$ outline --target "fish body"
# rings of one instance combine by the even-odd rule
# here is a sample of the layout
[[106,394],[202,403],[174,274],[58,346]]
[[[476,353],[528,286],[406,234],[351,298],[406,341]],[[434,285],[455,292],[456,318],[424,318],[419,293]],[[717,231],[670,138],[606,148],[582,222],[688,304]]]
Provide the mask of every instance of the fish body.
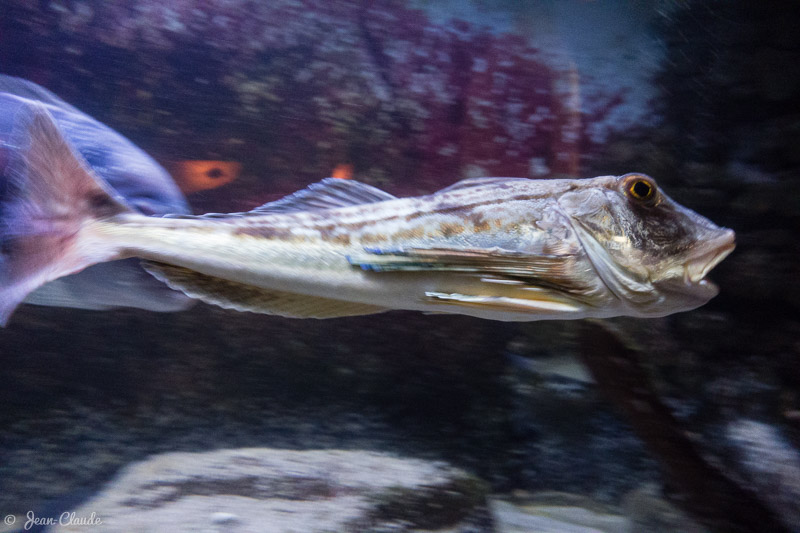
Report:
[[[13,299],[44,279],[107,260],[134,257],[144,260],[145,268],[158,279],[192,297],[229,308],[300,317],[327,317],[374,313],[394,309],[460,314],[505,321],[620,316],[659,316],[700,306],[717,293],[704,275],[733,249],[733,233],[682,207],[661,192],[651,178],[638,174],[577,180],[534,180],[514,178],[469,179],[425,197],[399,198],[359,182],[330,179],[248,213],[157,218],[142,216],[97,182],[59,134],[46,111],[34,113],[28,129],[33,142],[27,158],[29,173],[9,214],[39,209],[38,223],[3,237],[9,248],[0,319],[6,320],[14,306]],[[60,194],[66,183],[82,183],[72,194],[68,216],[54,224],[49,212],[65,210]],[[59,259],[34,257],[49,238],[55,240]]]
[[[0,202],[4,202],[4,197],[13,193],[13,172],[24,172],[24,155],[20,153],[30,142],[24,129],[19,127],[19,119],[28,115],[35,109],[46,109],[63,136],[91,170],[95,179],[101,180],[114,194],[122,196],[135,212],[146,215],[162,215],[168,213],[190,213],[189,208],[184,197],[167,172],[148,155],[123,136],[67,103],[49,91],[31,82],[0,74]],[[190,301],[180,293],[171,290],[144,271],[135,259],[94,265],[77,274],[55,280],[30,294],[26,300],[30,303],[92,309],[106,309],[114,307],[135,307],[158,311],[172,311],[186,308]]]
[[[557,204],[548,200],[554,186],[569,184],[526,181],[519,183],[479,185],[417,198],[384,199],[364,204],[293,212],[269,212],[227,217],[180,219],[171,218],[153,219],[127,215],[91,227],[93,239],[120,245],[120,254],[130,254],[161,264],[175,265],[207,276],[265,289],[387,308],[440,312],[457,312],[502,320],[531,320],[533,316],[554,317],[567,312],[576,318],[592,314],[566,293],[548,289],[548,285],[569,285],[582,292],[581,298],[594,298],[603,313],[610,312],[610,296],[600,294],[602,288],[573,231],[562,224]],[[350,191],[362,185],[329,180],[316,187],[312,195],[326,194],[332,189]],[[151,265],[150,270],[170,285],[171,281]],[[538,219],[539,228],[529,223]],[[525,282],[535,278],[539,284]]]

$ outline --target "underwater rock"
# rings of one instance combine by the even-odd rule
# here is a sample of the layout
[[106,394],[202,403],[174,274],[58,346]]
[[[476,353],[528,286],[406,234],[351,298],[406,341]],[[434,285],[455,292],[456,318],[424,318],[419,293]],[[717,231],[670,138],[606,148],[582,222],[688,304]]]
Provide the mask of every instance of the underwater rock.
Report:
[[[94,532],[167,531],[177,533],[185,531],[267,532],[407,531],[488,532],[492,528],[486,511],[485,486],[479,480],[447,464],[362,451],[319,450],[297,451],[262,448],[245,448],[196,453],[169,453],[155,456],[127,468],[101,492],[74,512],[77,518],[95,515],[103,522],[90,527]],[[61,533],[86,530],[87,525],[58,525],[50,531]]]
[[706,454],[689,432],[684,429],[685,423],[674,411],[677,403],[665,401],[651,384],[645,369],[640,360],[645,352],[623,329],[609,321],[593,321],[585,323],[583,337],[586,345],[596,347],[582,357],[604,394],[624,412],[636,433],[660,463],[666,485],[674,492],[668,494],[672,502],[701,524],[713,531],[739,532],[764,531],[789,531],[780,522],[781,517],[774,511],[764,497],[750,486],[743,484]]
[[631,523],[629,519],[619,514],[613,509],[593,501],[583,496],[566,493],[549,492],[534,494],[522,501],[511,501],[496,499],[491,501],[492,514],[495,520],[497,533],[625,533],[631,531]]
[[647,483],[625,495],[622,502],[624,513],[632,523],[630,533],[703,533],[707,530],[692,520],[684,513],[674,505],[664,498],[659,487],[651,483]]
[[520,328],[523,334],[510,340],[504,353],[507,363],[505,379],[511,393],[511,426],[515,436],[514,453],[519,462],[516,471],[518,487],[533,492],[549,490],[590,495],[595,501],[614,502],[641,484],[658,480],[657,464],[650,458],[628,424],[613,412],[600,396],[597,385],[580,359],[579,324],[554,321],[541,321],[524,324]]
[[730,422],[726,429],[728,445],[747,481],[761,494],[765,502],[784,522],[789,529],[795,529],[800,522],[800,509],[797,504],[800,500],[800,454],[777,428],[768,424],[753,420],[741,419]]

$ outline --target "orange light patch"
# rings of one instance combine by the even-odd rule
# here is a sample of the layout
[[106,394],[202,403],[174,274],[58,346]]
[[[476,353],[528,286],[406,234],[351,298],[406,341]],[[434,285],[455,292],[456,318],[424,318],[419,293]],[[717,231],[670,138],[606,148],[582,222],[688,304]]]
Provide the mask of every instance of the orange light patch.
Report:
[[331,175],[331,177],[338,179],[343,179],[348,180],[353,178],[353,165],[349,164],[338,164],[334,169]]
[[178,185],[184,193],[188,194],[199,191],[213,189],[232,182],[238,177],[241,170],[241,164],[233,161],[188,160],[174,162],[168,165],[170,172]]

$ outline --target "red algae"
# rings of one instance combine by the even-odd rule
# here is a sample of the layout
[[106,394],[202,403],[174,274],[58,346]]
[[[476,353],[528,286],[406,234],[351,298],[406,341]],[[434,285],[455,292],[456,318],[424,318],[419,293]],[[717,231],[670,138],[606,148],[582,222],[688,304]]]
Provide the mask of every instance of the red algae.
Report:
[[492,33],[465,22],[433,23],[424,12],[389,1],[344,1],[278,0],[271,2],[180,0],[166,4],[154,2],[51,5],[38,8],[20,0],[11,0],[3,39],[13,43],[57,31],[64,35],[60,45],[46,41],[25,43],[48,52],[38,54],[35,62],[12,56],[19,76],[31,77],[44,66],[51,77],[41,83],[82,107],[126,131],[147,150],[164,159],[234,160],[243,162],[243,177],[215,194],[213,200],[234,203],[213,208],[245,209],[266,200],[268,194],[289,192],[325,176],[342,161],[351,163],[353,177],[405,195],[429,192],[465,177],[498,175],[537,177],[580,175],[581,151],[591,144],[586,133],[593,117],[582,116],[578,72],[567,60],[547,60],[520,36]]

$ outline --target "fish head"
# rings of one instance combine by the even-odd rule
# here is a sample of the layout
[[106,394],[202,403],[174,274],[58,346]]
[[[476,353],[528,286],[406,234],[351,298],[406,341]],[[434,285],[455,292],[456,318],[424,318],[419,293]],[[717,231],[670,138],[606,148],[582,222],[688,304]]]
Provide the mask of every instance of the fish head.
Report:
[[609,176],[588,180],[559,197],[559,204],[568,216],[592,265],[609,291],[617,297],[629,315],[647,317],[662,316],[699,307],[718,294],[718,288],[706,278],[707,274],[735,248],[735,235],[733,231],[716,225],[708,219],[677,203],[659,189],[655,181],[647,175],[635,173],[617,177]]

